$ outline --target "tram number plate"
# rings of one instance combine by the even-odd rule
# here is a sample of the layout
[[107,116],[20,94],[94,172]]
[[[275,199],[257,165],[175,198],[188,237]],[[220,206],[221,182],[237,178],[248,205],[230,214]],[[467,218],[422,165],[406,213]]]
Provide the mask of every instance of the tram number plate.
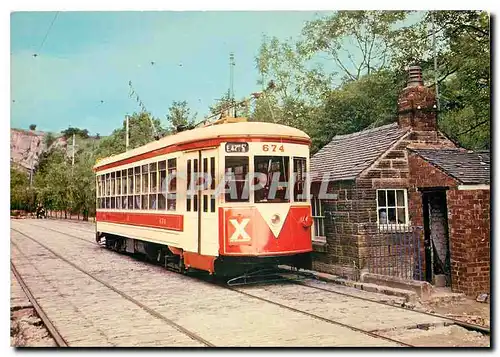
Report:
[[249,148],[249,147],[248,143],[244,142],[245,143],[238,143],[240,142],[234,143],[229,142],[225,144],[225,151],[228,153],[244,153],[248,152]]

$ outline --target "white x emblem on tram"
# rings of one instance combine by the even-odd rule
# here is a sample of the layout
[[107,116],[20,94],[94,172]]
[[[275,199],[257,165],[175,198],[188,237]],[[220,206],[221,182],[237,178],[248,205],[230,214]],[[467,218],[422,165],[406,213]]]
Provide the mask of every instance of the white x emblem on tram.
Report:
[[235,230],[235,231],[231,236],[229,239],[230,242],[240,242],[249,241],[252,239],[251,238],[245,230],[246,225],[249,223],[250,219],[246,218],[241,220],[241,224],[235,219],[229,219],[230,223],[234,226]]

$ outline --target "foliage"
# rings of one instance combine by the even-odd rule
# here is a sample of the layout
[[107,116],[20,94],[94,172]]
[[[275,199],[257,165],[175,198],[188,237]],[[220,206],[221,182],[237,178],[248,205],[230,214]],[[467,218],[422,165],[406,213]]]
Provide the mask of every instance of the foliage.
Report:
[[393,38],[398,30],[396,26],[406,19],[408,12],[404,11],[338,11],[332,15],[308,22],[302,32],[304,39],[299,45],[300,51],[308,57],[315,55],[325,55],[332,59],[342,72],[343,81],[359,80],[364,75],[389,67],[392,53],[390,45]]
[[29,196],[28,192],[29,186],[29,178],[27,173],[15,167],[11,166],[10,171],[10,207],[17,210],[21,209],[26,210],[28,209]]
[[168,110],[167,119],[170,123],[170,127],[169,132],[175,133],[184,129],[189,128],[194,126],[197,113],[191,114],[187,101],[174,101]]
[[45,146],[47,149],[56,141],[56,136],[55,138],[54,134],[49,132],[49,133],[46,134],[44,138],[44,142]]
[[35,131],[36,129],[36,124],[30,124],[29,127],[30,130]]
[[68,127],[68,128],[62,131],[61,132],[66,139],[68,139],[72,137],[73,135],[74,134],[83,138],[87,138],[89,137],[89,133],[87,129],[82,129],[70,127]]

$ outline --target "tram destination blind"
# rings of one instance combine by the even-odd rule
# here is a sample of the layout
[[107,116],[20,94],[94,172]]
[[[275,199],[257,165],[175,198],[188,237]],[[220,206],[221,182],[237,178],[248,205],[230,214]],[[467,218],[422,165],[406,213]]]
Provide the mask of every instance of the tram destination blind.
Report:
[[248,152],[249,148],[249,147],[248,143],[244,142],[243,143],[239,142],[233,143],[229,142],[225,144],[225,151],[228,153],[244,153]]

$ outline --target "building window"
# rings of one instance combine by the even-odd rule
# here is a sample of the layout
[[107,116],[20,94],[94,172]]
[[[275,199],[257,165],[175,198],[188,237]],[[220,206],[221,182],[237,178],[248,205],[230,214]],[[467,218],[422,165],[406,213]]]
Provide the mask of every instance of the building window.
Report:
[[314,222],[313,226],[314,228],[314,236],[313,240],[323,243],[326,243],[324,223],[325,218],[324,214],[323,205],[322,201],[317,197],[313,197],[311,200],[312,217]]
[[407,191],[406,189],[379,189],[377,192],[377,218],[379,227],[389,227],[408,226],[408,214]]

